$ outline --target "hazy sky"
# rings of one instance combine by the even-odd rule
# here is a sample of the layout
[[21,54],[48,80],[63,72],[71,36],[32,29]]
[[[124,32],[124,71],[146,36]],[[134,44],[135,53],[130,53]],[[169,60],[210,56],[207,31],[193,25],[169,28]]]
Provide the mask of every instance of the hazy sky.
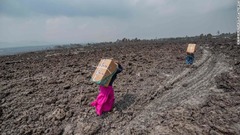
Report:
[[46,43],[83,43],[90,42],[113,41],[124,38],[132,38],[149,39],[166,37],[187,36],[185,35],[191,36],[210,33],[216,34],[218,30],[221,32],[236,32],[236,6],[237,0],[0,0],[0,46],[2,47],[10,44],[11,43],[17,46],[28,43],[34,45]]

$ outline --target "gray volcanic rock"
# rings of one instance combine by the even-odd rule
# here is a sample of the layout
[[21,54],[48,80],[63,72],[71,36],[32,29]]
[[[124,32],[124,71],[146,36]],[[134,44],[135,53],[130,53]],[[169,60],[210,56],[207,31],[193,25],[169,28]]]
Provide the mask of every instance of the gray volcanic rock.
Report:
[[[12,135],[23,134],[65,135],[100,134],[211,134],[240,134],[240,84],[240,47],[236,46],[236,41],[235,36],[228,38],[221,37],[212,39],[207,39],[195,37],[166,39],[158,40],[125,40],[112,43],[102,43],[86,46],[82,46],[71,48],[62,48],[35,53],[35,52],[0,57],[0,134]],[[113,85],[115,97],[115,103],[113,108],[110,112],[106,112],[101,116],[97,116],[95,110],[90,104],[97,96],[99,92],[99,86],[90,81],[92,74],[101,58],[113,58],[119,61],[123,67],[123,72],[118,75],[116,80]],[[185,64],[186,50],[187,44],[194,41],[197,45],[197,50],[194,65],[187,67]]]

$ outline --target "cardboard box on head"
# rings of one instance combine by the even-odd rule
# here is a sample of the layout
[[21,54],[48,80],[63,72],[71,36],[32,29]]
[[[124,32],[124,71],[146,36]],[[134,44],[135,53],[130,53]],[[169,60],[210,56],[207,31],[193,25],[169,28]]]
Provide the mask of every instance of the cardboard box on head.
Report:
[[116,73],[117,69],[117,65],[114,61],[113,59],[101,59],[101,60],[98,65],[95,71],[92,76],[91,81],[92,81],[98,84],[106,87],[108,86],[113,75]]
[[187,51],[187,53],[194,53],[196,50],[196,44],[188,44]]

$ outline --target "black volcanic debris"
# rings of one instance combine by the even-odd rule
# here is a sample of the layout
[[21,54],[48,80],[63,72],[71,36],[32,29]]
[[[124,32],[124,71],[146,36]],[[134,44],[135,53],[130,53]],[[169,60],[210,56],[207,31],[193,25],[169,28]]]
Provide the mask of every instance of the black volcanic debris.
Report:
[[[5,135],[14,135],[21,134],[28,135],[33,134],[56,135],[89,134],[158,134],[161,132],[163,134],[239,134],[240,113],[240,55],[239,48],[236,44],[236,39],[234,35],[221,35],[217,37],[209,35],[202,35],[197,37],[145,40],[134,39],[130,40],[125,38],[114,42],[91,44],[84,46],[76,44],[72,47],[59,46],[53,50],[41,51],[37,53],[25,53],[16,55],[0,57],[0,134]],[[231,68],[212,78],[213,82],[211,87],[202,86],[197,89],[199,96],[203,90],[212,91],[207,95],[202,95],[204,97],[202,102],[193,106],[182,104],[183,98],[179,101],[175,101],[174,97],[164,104],[170,105],[164,108],[163,103],[159,102],[153,109],[149,109],[151,103],[155,103],[157,99],[164,99],[166,95],[174,94],[174,88],[189,89],[197,82],[191,83],[187,82],[179,83],[183,78],[202,70],[201,66],[192,67],[186,67],[185,62],[186,50],[187,44],[193,42],[197,44],[197,51],[195,55],[196,62],[200,61],[204,56],[206,50],[212,53],[208,57],[215,58],[224,55],[224,60]],[[91,76],[101,58],[114,58],[119,61],[125,70],[118,77],[114,84],[115,100],[115,104],[113,110],[100,116],[96,116],[95,110],[88,104],[96,98],[98,91],[98,85],[90,81]],[[189,71],[185,76],[174,81],[173,79],[182,74],[183,71]],[[146,113],[154,119],[151,120],[146,119]],[[176,102],[176,106],[170,106]],[[133,123],[138,119],[139,123]],[[173,84],[168,84],[171,80]],[[158,115],[153,115],[156,111]]]

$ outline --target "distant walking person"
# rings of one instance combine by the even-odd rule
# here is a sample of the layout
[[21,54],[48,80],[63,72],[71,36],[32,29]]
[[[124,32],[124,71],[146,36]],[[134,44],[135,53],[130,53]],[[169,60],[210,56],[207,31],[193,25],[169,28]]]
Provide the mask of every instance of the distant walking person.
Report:
[[117,74],[121,72],[122,72],[123,68],[122,67],[119,63],[120,62],[116,61],[115,62],[117,65],[117,70],[114,75],[113,75],[109,84],[107,87],[100,85],[99,88],[100,92],[97,97],[96,100],[94,100],[91,104],[91,106],[95,107],[97,115],[102,115],[102,112],[107,112],[112,110],[114,103],[115,99],[114,95],[114,91],[113,86],[112,88],[113,83],[117,77]]
[[187,53],[186,60],[186,64],[191,65],[193,64],[194,60],[194,54],[192,53]]
[[188,44],[187,50],[186,63],[188,65],[192,65],[194,61],[194,53],[196,50],[196,44]]

